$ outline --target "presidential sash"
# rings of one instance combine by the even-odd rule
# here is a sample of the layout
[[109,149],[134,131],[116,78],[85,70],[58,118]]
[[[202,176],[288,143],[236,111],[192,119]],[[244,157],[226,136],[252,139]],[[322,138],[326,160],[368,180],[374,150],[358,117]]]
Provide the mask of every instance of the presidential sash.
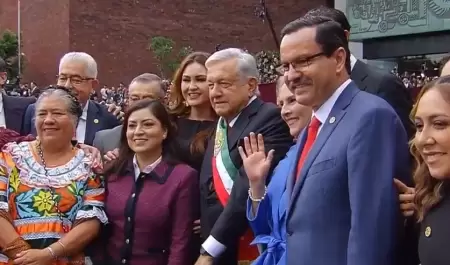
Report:
[[[228,146],[227,137],[227,125],[224,119],[220,118],[217,125],[214,148],[214,154],[212,160],[213,181],[215,190],[220,202],[224,207],[227,203],[235,180],[238,174],[238,171],[231,159]],[[258,247],[250,245],[254,238],[252,231],[249,229],[240,239],[238,251],[238,265],[248,265],[259,256]]]

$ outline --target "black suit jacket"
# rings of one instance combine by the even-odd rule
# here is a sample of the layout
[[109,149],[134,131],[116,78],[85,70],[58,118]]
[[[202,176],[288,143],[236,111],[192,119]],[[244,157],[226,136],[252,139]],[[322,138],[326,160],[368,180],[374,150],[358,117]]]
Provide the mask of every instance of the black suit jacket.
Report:
[[[414,136],[415,129],[409,116],[412,109],[413,101],[410,94],[405,87],[402,81],[397,77],[389,73],[367,64],[358,59],[351,73],[351,78],[357,85],[361,89],[365,91],[376,95],[384,99],[393,107],[400,118],[410,139]],[[418,236],[416,229],[415,218],[409,218],[405,221],[403,229],[399,229],[401,239],[397,254],[397,265],[415,265],[419,264],[417,252]],[[407,185],[413,186],[412,177]]]
[[412,109],[413,101],[410,94],[405,87],[402,81],[394,75],[377,68],[369,65],[359,60],[358,59],[351,73],[351,78],[361,90],[362,90],[380,97],[387,101],[394,109],[400,118],[407,132],[409,140],[412,137],[415,131],[411,120],[409,116]]
[[[120,121],[112,114],[108,112],[106,106],[100,104],[90,100],[89,99],[88,104],[89,104],[87,113],[86,128],[85,139],[84,143],[88,145],[92,145],[96,132],[107,129],[110,129],[120,125]],[[35,137],[37,134],[36,129],[34,124],[35,116],[35,104],[31,104],[27,109],[24,119],[24,134],[33,134]]]
[[213,187],[213,180],[211,164],[213,155],[214,141],[214,136],[209,142],[204,158],[200,175],[201,209],[201,232],[204,239],[211,235],[218,241],[225,245],[227,248],[226,252],[222,254],[215,264],[223,264],[230,265],[237,264],[237,247],[240,238],[248,228],[248,223],[246,217],[246,203],[248,196],[249,182],[244,170],[237,146],[242,145],[243,138],[247,136],[252,132],[264,135],[265,149],[267,152],[273,148],[275,152],[270,173],[278,163],[285,155],[293,143],[287,124],[281,119],[280,110],[273,103],[266,103],[257,98],[242,111],[233,127],[229,129],[228,136],[228,144],[231,158],[234,164],[239,170],[239,174],[235,180],[230,197],[226,206],[222,206]]
[[28,106],[36,101],[36,98],[32,97],[14,97],[3,94],[3,105],[5,116],[6,127],[15,131],[21,133],[23,129],[23,124],[24,116]]

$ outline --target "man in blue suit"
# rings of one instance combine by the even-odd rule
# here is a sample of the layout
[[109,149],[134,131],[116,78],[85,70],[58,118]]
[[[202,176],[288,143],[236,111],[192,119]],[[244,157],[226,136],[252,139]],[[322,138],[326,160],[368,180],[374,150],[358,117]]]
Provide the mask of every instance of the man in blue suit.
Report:
[[291,167],[286,188],[289,195],[286,225],[287,237],[287,265],[305,264],[312,265],[389,265],[394,263],[397,229],[402,221],[399,209],[398,195],[393,184],[394,177],[409,178],[409,158],[406,132],[401,121],[392,107],[383,99],[360,90],[349,78],[351,66],[347,39],[344,31],[339,24],[325,17],[310,16],[301,18],[290,23],[283,28],[280,52],[283,72],[288,86],[294,94],[298,103],[312,107],[313,115],[310,125],[299,136],[297,142],[297,155]]
[[[107,129],[113,128],[121,124],[118,118],[108,111],[106,107],[94,101],[90,100],[91,93],[98,84],[97,75],[97,64],[93,57],[86,53],[80,52],[71,52],[66,54],[61,58],[59,68],[59,73],[57,77],[57,85],[64,86],[76,91],[79,100],[83,107],[83,112],[78,123],[76,133],[76,138],[79,143],[83,143],[88,145],[92,145],[96,132]],[[35,111],[35,104],[31,104],[27,109],[24,118],[24,124],[22,134],[32,134],[36,136],[36,129],[34,125]]]

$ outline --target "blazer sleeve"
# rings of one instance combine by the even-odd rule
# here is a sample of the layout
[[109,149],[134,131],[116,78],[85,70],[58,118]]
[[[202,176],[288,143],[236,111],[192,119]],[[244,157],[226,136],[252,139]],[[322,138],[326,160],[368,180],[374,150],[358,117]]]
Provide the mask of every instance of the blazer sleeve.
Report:
[[[351,211],[351,226],[349,234],[347,254],[347,265],[368,265],[391,264],[394,258],[398,224],[401,223],[398,196],[393,183],[393,178],[404,176],[407,171],[409,158],[406,133],[397,116],[392,109],[387,107],[379,108],[366,113],[359,122],[359,126],[350,139],[347,151],[349,196]],[[406,168],[402,173],[401,167]]]
[[102,131],[98,131],[97,133],[96,131],[93,142],[93,147],[94,147],[99,150],[100,154],[103,156],[105,154],[104,149],[104,142],[102,140]]
[[295,160],[295,153],[297,149],[295,145],[293,145],[287,154],[278,164],[274,170],[269,184],[267,190],[267,196],[259,204],[254,215],[252,211],[252,201],[248,197],[247,204],[247,218],[255,236],[260,235],[267,235],[271,233],[273,224],[280,222],[273,220],[272,210],[274,206],[271,202],[279,202],[282,198],[290,168],[291,163]]
[[[237,176],[231,192],[230,197],[228,202],[212,229],[211,236],[225,247],[234,246],[239,239],[245,232],[248,228],[248,222],[246,216],[249,182],[243,166],[239,170],[239,175]],[[279,110],[274,108],[264,113],[259,113],[265,119],[256,127],[254,132],[262,134],[264,138],[265,146],[266,151],[274,150],[274,156],[269,174],[271,176],[274,168],[285,155],[293,143],[287,124],[282,119]]]
[[415,131],[412,121],[409,116],[412,110],[413,102],[411,95],[404,85],[402,81],[397,77],[391,74],[383,74],[378,95],[379,96],[384,99],[393,107],[400,119],[407,133],[408,139],[412,138]]
[[34,115],[35,110],[35,106],[34,104],[30,104],[27,108],[24,115],[22,125],[22,129],[21,134],[23,135],[27,135],[31,134],[31,132],[33,124],[32,119]]
[[178,190],[177,189],[176,199],[171,212],[173,213],[171,243],[169,254],[168,265],[185,265],[186,261],[190,259],[190,254],[191,248],[190,246],[193,233],[193,225],[199,206],[199,193],[198,172],[190,168],[189,169],[182,178],[180,175],[181,179]]

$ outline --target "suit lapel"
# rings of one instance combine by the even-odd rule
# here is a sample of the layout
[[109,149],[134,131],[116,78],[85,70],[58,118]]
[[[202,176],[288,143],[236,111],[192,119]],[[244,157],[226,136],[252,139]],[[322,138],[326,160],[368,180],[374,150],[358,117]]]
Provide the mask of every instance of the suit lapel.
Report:
[[14,104],[14,99],[8,96],[4,95],[2,95],[3,99],[3,108],[6,126],[7,128],[15,131],[20,133],[21,131],[22,115],[21,110],[19,107],[15,107]]
[[292,194],[297,177],[297,166],[301,155],[301,151],[303,147],[306,142],[307,134],[307,130],[306,128],[301,131],[301,132],[298,138],[297,137],[296,150],[295,155],[293,163],[291,163],[290,168],[288,172],[288,174],[286,186],[289,197],[289,202],[290,200],[290,195],[293,195]]
[[252,102],[246,107],[245,107],[239,115],[234,125],[230,128],[228,129],[230,130],[228,134],[228,145],[230,152],[238,145],[240,137],[241,137],[245,130],[245,129],[249,123],[251,117],[255,114],[256,114],[259,108],[263,103],[263,101],[258,98],[257,98]]
[[[282,220],[283,218],[286,214],[287,208],[291,193],[288,191],[287,182],[280,182],[275,184],[279,185],[279,186],[281,198],[279,201],[278,207],[274,210],[278,211],[272,214],[278,217],[277,221],[278,220]],[[291,172],[292,166],[294,164],[295,164],[297,156],[293,156],[289,164],[284,167],[286,168],[282,168],[284,174],[285,171],[289,179]],[[296,144],[295,151],[297,151],[298,146]],[[295,152],[296,155],[299,152]]]
[[[295,173],[291,177],[295,183],[291,184],[293,187],[292,193],[290,199],[289,208],[289,212],[288,219],[292,212],[295,202],[301,191],[305,181],[308,176],[308,172],[316,158],[331,135],[334,130],[339,124],[339,123],[346,114],[345,110],[350,103],[353,98],[359,91],[359,90],[352,81],[344,90],[334,105],[327,119],[322,126],[321,130],[318,135],[316,140],[313,145],[300,171],[300,175],[297,181],[295,181],[296,175]],[[298,153],[299,157],[302,149],[301,148]],[[294,164],[296,168],[298,162]],[[295,168],[292,170],[295,172]]]
[[99,115],[99,110],[96,104],[92,103],[89,99],[88,104],[88,108],[86,122],[85,141],[83,142],[88,143],[92,143],[94,139],[95,135],[97,131],[101,130],[102,126],[101,125],[101,118]]
[[359,60],[357,60],[353,69],[351,72],[351,79],[354,80],[357,85],[359,89],[365,91],[367,88],[364,81],[367,78],[368,74],[366,70],[366,66],[364,62],[362,62]]

